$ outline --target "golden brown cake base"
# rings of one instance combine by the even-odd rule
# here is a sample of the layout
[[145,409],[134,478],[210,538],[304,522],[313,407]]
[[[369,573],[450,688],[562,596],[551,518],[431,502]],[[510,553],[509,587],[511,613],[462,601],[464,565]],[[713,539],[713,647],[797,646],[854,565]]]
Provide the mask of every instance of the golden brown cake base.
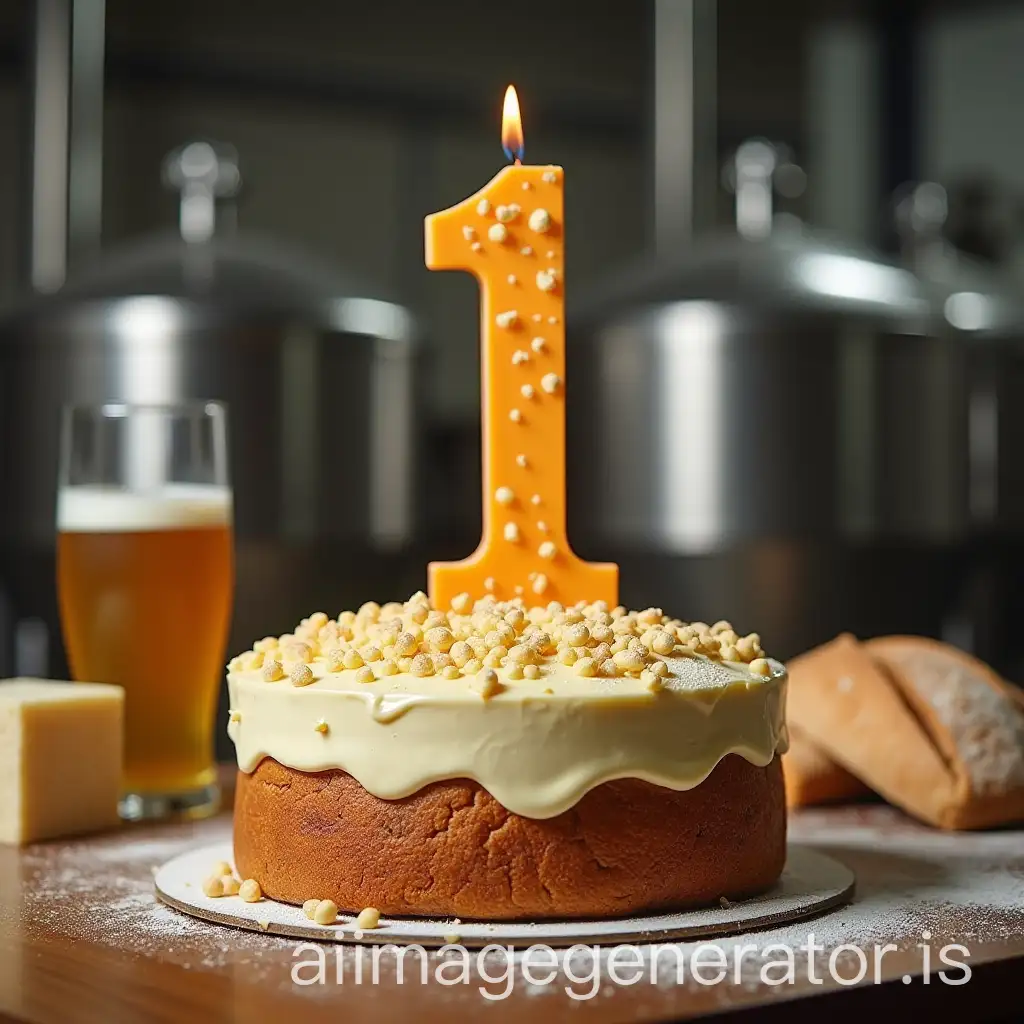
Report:
[[731,754],[695,789],[678,792],[637,780],[612,781],[594,788],[573,809],[548,820],[527,819],[509,812],[477,783],[463,779],[431,784],[406,799],[390,801],[374,797],[344,771],[304,773],[265,757],[252,774],[238,773],[233,848],[240,877],[257,879],[268,897],[292,903],[329,898],[349,912],[373,905],[384,914],[504,920],[612,916],[706,904],[752,895],[770,887],[780,875],[785,860],[786,810],[780,757],[762,768]]

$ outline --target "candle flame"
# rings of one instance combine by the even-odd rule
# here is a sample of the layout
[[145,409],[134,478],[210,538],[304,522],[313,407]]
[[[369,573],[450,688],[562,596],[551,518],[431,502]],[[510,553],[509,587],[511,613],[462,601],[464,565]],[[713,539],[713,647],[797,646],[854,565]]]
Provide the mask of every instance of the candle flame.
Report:
[[520,164],[524,156],[524,137],[518,97],[515,87],[510,84],[507,89],[504,97],[501,140],[503,149],[508,160]]

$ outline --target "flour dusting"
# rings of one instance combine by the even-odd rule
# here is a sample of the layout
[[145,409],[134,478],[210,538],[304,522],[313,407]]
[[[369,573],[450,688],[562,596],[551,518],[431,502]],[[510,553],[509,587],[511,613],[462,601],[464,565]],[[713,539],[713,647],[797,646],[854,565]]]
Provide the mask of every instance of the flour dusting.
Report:
[[[869,806],[803,811],[791,817],[791,839],[843,862],[857,874],[857,891],[852,903],[812,919],[727,938],[637,947],[645,970],[644,985],[602,989],[601,997],[630,999],[645,986],[667,999],[679,983],[680,963],[690,987],[692,962],[697,949],[720,948],[733,992],[763,993],[761,973],[775,942],[794,949],[800,971],[813,959],[820,974],[832,951],[847,943],[863,948],[889,942],[911,952],[926,930],[935,944],[959,941],[973,950],[991,942],[1020,942],[1024,932],[1024,832],[946,833],[913,824],[891,807]],[[20,878],[9,879],[0,913],[14,912],[27,934],[38,926],[74,939],[109,945],[122,955],[150,957],[194,970],[243,970],[247,979],[315,999],[337,997],[334,985],[295,988],[290,976],[301,941],[199,921],[156,901],[152,875],[163,863],[188,851],[230,839],[230,826],[222,820],[194,825],[132,830],[67,844],[36,844],[20,853]],[[564,979],[550,985],[535,985],[518,973],[511,997],[565,998]],[[422,998],[439,1002],[465,999],[459,989],[428,983]],[[395,986],[397,955],[386,949],[380,954],[381,986]],[[593,953],[575,949],[568,959],[577,975],[586,975]],[[334,945],[331,955],[358,956],[355,947]],[[607,968],[609,946],[597,952],[602,971]],[[836,958],[841,970],[853,957],[847,951]],[[444,957],[430,953],[431,972]],[[265,912],[255,903],[249,912],[256,918]],[[816,950],[804,949],[813,933]]]

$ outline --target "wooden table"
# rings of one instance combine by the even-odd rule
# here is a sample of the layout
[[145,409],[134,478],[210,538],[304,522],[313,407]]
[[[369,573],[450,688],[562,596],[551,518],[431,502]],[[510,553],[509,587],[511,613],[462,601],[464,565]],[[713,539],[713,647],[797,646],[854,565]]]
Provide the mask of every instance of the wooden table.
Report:
[[[202,823],[128,827],[113,835],[16,849],[0,848],[0,1020],[23,1022],[239,1022],[404,1021],[414,1015],[423,1020],[642,1022],[692,1018],[708,1013],[793,1021],[840,1011],[878,1013],[953,1011],[961,1021],[1018,1017],[1024,985],[1024,831],[948,835],[931,831],[878,804],[799,813],[792,819],[791,838],[823,850],[848,864],[858,874],[858,893],[851,905],[802,924],[718,941],[729,964],[726,982],[701,986],[690,974],[678,985],[672,963],[651,983],[647,947],[643,980],[627,987],[614,985],[606,973],[595,997],[577,1002],[564,993],[565,976],[546,986],[529,985],[519,974],[507,997],[487,1003],[478,991],[479,976],[468,985],[445,986],[435,981],[436,953],[431,955],[427,985],[414,970],[398,985],[393,951],[381,958],[379,984],[354,984],[347,958],[345,982],[334,984],[335,949],[354,959],[355,947],[327,944],[328,983],[300,988],[291,979],[298,942],[197,922],[155,902],[152,892],[152,869],[179,852],[226,837],[231,826],[227,814]],[[772,986],[762,982],[759,956],[771,942],[803,943],[812,930],[824,948],[812,956],[820,986],[809,981],[806,953],[797,957],[795,983]],[[847,988],[828,974],[829,955],[843,942],[871,952],[873,944],[892,943],[880,962],[879,981]],[[957,941],[968,948],[972,979],[959,987],[923,980],[922,932],[930,932],[932,970],[938,970],[937,949]],[[856,952],[849,948],[835,957],[837,973],[844,978],[859,965]],[[740,954],[738,971],[736,948],[749,943],[758,949]],[[578,978],[588,974],[585,958],[575,968]],[[504,969],[498,960],[487,969],[500,976]],[[681,947],[691,958],[696,943]]]

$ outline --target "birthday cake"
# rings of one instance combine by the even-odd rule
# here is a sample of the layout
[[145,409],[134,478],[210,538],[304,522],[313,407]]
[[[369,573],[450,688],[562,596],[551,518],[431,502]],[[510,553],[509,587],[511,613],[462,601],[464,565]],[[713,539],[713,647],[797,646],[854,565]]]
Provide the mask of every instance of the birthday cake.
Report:
[[432,269],[469,269],[481,282],[484,536],[476,553],[461,563],[430,565],[429,590],[402,603],[368,604],[332,619],[317,612],[285,636],[266,638],[229,664],[230,727],[239,762],[234,842],[237,869],[272,898],[295,903],[329,900],[350,911],[510,920],[618,915],[716,902],[762,892],[778,879],[785,859],[786,817],[780,756],[787,747],[784,667],[764,655],[757,634],[739,636],[729,623],[686,623],[651,608],[635,613],[618,606],[617,567],[584,562],[572,552],[565,529],[564,173],[560,166],[525,166],[518,103],[511,86],[506,94],[502,143],[510,161],[480,193],[426,220],[426,263]]
[[762,892],[778,879],[785,857],[786,820],[780,755],[786,750],[785,667],[764,655],[757,635],[738,636],[729,623],[684,623],[653,608],[634,613],[599,602],[528,607],[520,597],[507,601],[459,595],[442,611],[419,592],[403,603],[365,604],[356,612],[311,615],[290,634],[264,638],[229,664],[230,730],[239,764],[234,840],[237,869],[272,898],[293,903],[325,898],[352,912],[371,905],[388,915],[430,915],[502,920],[617,915],[717,902]]

